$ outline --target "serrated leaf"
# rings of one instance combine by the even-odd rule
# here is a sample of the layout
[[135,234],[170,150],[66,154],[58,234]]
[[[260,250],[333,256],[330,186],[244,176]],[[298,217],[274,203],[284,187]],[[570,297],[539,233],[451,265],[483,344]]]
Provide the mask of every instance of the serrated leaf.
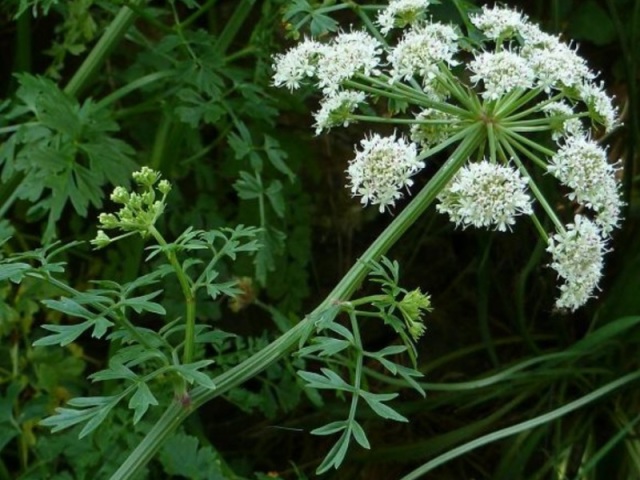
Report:
[[377,394],[361,391],[360,395],[367,403],[372,410],[378,415],[383,418],[403,422],[408,422],[408,419],[400,414],[392,408],[382,403],[397,397],[398,394]]
[[311,35],[314,37],[317,37],[324,34],[328,32],[333,32],[337,31],[339,23],[327,15],[315,12],[314,12],[311,14],[312,18],[310,28]]
[[74,341],[94,324],[88,320],[79,324],[71,325],[43,325],[42,328],[56,333],[47,336],[37,340],[32,345],[36,347],[41,346],[46,346],[55,345],[66,346]]
[[377,360],[390,372],[394,375],[398,374],[397,365],[393,362],[388,360],[382,357],[377,358]]
[[114,323],[108,320],[103,317],[98,318],[94,319],[94,327],[91,336],[99,339],[103,337],[107,331],[108,328],[114,325]]
[[166,315],[166,311],[163,306],[158,303],[149,301],[155,298],[163,292],[162,289],[142,296],[125,299],[122,303],[122,305],[132,308],[137,313],[148,312],[160,315]]
[[223,294],[229,297],[233,297],[243,292],[238,287],[237,289],[238,281],[236,280],[231,280],[226,282],[220,283],[211,283],[206,286],[207,293],[211,298],[215,300],[219,295]]
[[64,297],[59,300],[43,300],[42,303],[50,309],[58,311],[69,316],[83,318],[89,320],[93,319],[95,315],[76,301],[70,298]]
[[403,353],[407,351],[407,347],[404,345],[390,345],[380,350],[374,354],[377,357],[382,356],[382,357],[386,356],[399,354]]
[[210,124],[214,124],[227,112],[218,97],[208,98],[202,95],[190,88],[186,88],[179,91],[177,96],[182,103],[174,110],[180,120],[194,128],[198,127],[201,123]]
[[240,178],[232,185],[238,194],[239,198],[246,200],[259,198],[264,192],[259,175],[254,176],[242,170],[239,174]]
[[426,393],[422,387],[415,381],[413,377],[422,377],[423,375],[422,373],[414,369],[410,368],[400,365],[396,365],[399,375],[415,390],[420,393],[422,397],[426,397]]
[[229,340],[237,337],[237,335],[217,329],[216,330],[204,332],[196,335],[195,341],[198,343],[210,343],[220,348],[225,342]]
[[111,361],[122,364],[130,368],[144,363],[154,358],[161,359],[164,363],[169,359],[160,351],[156,349],[151,350],[145,346],[138,344],[131,345],[122,347],[111,356]]
[[114,396],[94,396],[92,397],[77,397],[70,399],[67,403],[67,405],[74,407],[80,408],[99,407],[106,405],[118,397]]
[[25,273],[29,271],[32,267],[28,264],[24,263],[9,263],[5,264],[0,264],[0,281],[7,280],[7,279],[14,283],[20,283],[24,277]]
[[280,172],[287,176],[289,180],[293,183],[296,177],[292,170],[288,167],[284,160],[288,157],[287,153],[281,149],[278,141],[268,135],[264,135],[264,149],[271,164]]
[[93,373],[89,377],[93,382],[122,379],[132,381],[137,381],[138,375],[129,368],[121,363],[116,362],[112,359],[109,363],[109,368]]
[[54,433],[84,422],[93,417],[98,409],[96,408],[92,408],[83,410],[69,409],[67,408],[60,407],[56,408],[56,414],[46,418],[38,423],[42,426],[51,427],[51,431]]
[[258,233],[258,240],[262,247],[257,253],[254,258],[254,262],[256,269],[256,278],[261,286],[266,286],[268,272],[275,270],[275,257],[281,255],[284,249],[286,234],[283,232],[271,226],[266,227]]
[[332,356],[349,347],[351,343],[345,340],[337,339],[330,337],[325,337],[321,336],[314,339],[315,344],[305,347],[298,352],[300,356],[305,356],[313,354],[317,352],[320,356]]
[[279,180],[275,180],[270,183],[269,187],[264,191],[274,211],[279,218],[283,218],[285,213],[285,208],[284,199],[282,193],[282,184]]
[[198,438],[181,433],[177,433],[168,439],[160,453],[159,458],[166,474],[196,480],[224,480],[236,477],[224,464],[219,455],[209,446],[199,448]]
[[336,333],[340,336],[346,339],[350,344],[355,344],[355,340],[353,335],[351,331],[342,325],[334,322],[331,322],[326,325],[326,328]]
[[142,382],[139,382],[135,392],[131,397],[128,406],[129,408],[135,411],[133,421],[134,425],[137,424],[147,411],[150,406],[157,406],[158,402],[146,383]]
[[350,423],[351,431],[352,435],[359,445],[366,449],[370,449],[370,444],[367,437],[365,432],[359,423],[355,419]]
[[317,317],[313,317],[313,321],[318,331],[321,331],[328,328],[330,324],[334,322],[335,317],[340,313],[342,307],[339,305],[334,303],[321,312]]
[[322,463],[318,467],[316,471],[317,474],[321,474],[327,471],[332,467],[337,468],[342,464],[347,452],[351,435],[345,430],[340,437],[327,454]]
[[82,408],[81,410],[60,407],[56,409],[56,414],[46,418],[41,421],[39,425],[51,427],[54,433],[81,423],[87,422],[79,434],[79,438],[83,438],[97,428],[105,419],[109,413],[117,404],[122,399],[122,395],[117,396],[99,397],[84,397],[73,399],[67,403],[72,406],[78,406]]
[[209,389],[214,389],[215,385],[211,378],[206,373],[198,371],[214,363],[213,360],[202,360],[194,363],[179,365],[175,365],[173,368],[189,383],[194,383]]
[[334,372],[326,368],[321,369],[322,374],[318,374],[313,372],[299,371],[296,373],[307,382],[307,386],[311,388],[322,389],[332,389],[351,392],[354,390],[352,386],[347,383]]
[[92,417],[81,430],[78,436],[80,439],[88,435],[94,431],[103,422],[114,407],[116,406],[117,402],[113,402],[96,411]]
[[320,435],[318,436],[328,435],[339,432],[345,429],[347,425],[345,421],[336,421],[315,429],[309,432],[314,435]]

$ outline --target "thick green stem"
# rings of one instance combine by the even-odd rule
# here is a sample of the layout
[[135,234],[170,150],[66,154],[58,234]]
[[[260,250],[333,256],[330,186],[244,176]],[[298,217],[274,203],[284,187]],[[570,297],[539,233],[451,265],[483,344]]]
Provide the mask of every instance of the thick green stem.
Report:
[[235,38],[254,5],[256,0],[240,0],[237,5],[231,17],[226,24],[225,27],[218,37],[215,47],[219,54],[224,55]]
[[[102,36],[79,68],[64,89],[65,93],[74,96],[78,96],[88,85],[92,78],[102,66],[108,56],[114,48],[120,41],[128,30],[136,17],[136,12],[125,5],[120,10],[114,19],[109,25]],[[130,0],[131,5],[138,7],[144,4],[146,0]]]
[[420,217],[435,199],[437,195],[452,178],[473,152],[484,140],[484,130],[482,125],[474,125],[451,156],[422,190],[369,247],[328,296],[310,315],[276,340],[246,360],[218,376],[214,381],[217,389],[211,390],[199,386],[190,392],[191,408],[186,408],[182,402],[175,401],[171,403],[165,412],[140,443],[113,475],[110,480],[122,480],[131,479],[147,463],[151,460],[163,443],[194,409],[250,379],[287,354],[300,340],[317,314],[323,311],[336,300],[346,300],[353,294],[367,274],[370,262],[378,259],[389,250]]
[[131,478],[152,459],[163,443],[191,412],[205,403],[254,377],[274,362],[286,355],[300,340],[317,314],[323,311],[336,300],[346,300],[353,294],[367,274],[370,262],[378,259],[387,252],[420,217],[431,204],[442,189],[452,178],[473,152],[484,140],[484,130],[482,125],[475,125],[468,129],[467,135],[449,158],[422,190],[371,245],[333,290],[315,310],[289,331],[246,360],[218,376],[214,381],[217,387],[213,390],[198,386],[190,392],[190,408],[185,408],[184,402],[172,402],[162,416],[136,448],[112,476],[110,480],[125,480]]

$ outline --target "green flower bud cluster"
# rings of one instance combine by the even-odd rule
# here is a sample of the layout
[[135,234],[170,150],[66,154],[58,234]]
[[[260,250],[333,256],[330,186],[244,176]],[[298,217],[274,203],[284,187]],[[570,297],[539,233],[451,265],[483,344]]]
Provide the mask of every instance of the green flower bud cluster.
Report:
[[422,319],[424,312],[429,312],[433,310],[429,295],[421,292],[419,288],[406,294],[398,304],[398,307],[402,314],[406,323],[410,336],[416,341],[425,333],[426,329]]
[[[113,242],[137,233],[145,237],[149,235],[150,230],[165,209],[167,195],[171,190],[171,184],[166,180],[160,180],[160,173],[146,166],[132,174],[132,178],[139,188],[140,192],[130,192],[120,186],[115,188],[110,197],[113,202],[122,205],[119,211],[115,213],[100,213],[99,218],[100,227],[96,236],[91,242],[96,248],[103,248]],[[104,230],[118,229],[126,233],[116,237],[109,237]]]

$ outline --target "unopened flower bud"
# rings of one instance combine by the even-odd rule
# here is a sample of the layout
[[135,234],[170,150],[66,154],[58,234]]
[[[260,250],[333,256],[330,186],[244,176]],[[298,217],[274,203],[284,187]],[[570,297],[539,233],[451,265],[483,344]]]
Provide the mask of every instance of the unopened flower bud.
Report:
[[116,228],[118,223],[118,221],[115,215],[107,213],[101,213],[99,216],[99,221],[103,228],[111,229],[112,228]]
[[161,194],[166,195],[171,191],[171,183],[165,179],[164,179],[159,182],[157,187]]
[[159,179],[160,174],[147,166],[143,166],[140,171],[134,172],[132,176],[135,182],[141,185],[151,186]]
[[406,294],[398,305],[399,308],[402,313],[408,328],[410,334],[415,341],[427,331],[422,320],[423,313],[432,310],[429,294],[423,294],[418,288]]
[[97,249],[103,248],[107,246],[111,243],[111,238],[102,230],[98,230],[96,237],[92,240],[89,242]]
[[122,204],[126,203],[129,199],[129,194],[126,189],[120,186],[116,186],[113,192],[110,197],[113,202]]

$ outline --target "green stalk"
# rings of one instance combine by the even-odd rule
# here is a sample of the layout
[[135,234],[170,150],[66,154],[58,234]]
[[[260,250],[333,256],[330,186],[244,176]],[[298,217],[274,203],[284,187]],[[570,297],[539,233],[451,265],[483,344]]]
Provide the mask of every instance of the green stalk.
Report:
[[[121,8],[116,16],[106,29],[104,33],[64,89],[64,92],[72,96],[78,96],[88,85],[90,81],[102,66],[108,56],[114,48],[124,36],[135,19],[136,15],[135,11],[126,5]],[[131,0],[129,4],[138,7],[144,4],[146,0]]]
[[322,312],[336,300],[347,300],[356,290],[368,272],[370,262],[383,256],[423,214],[472,153],[484,140],[484,131],[482,125],[477,124],[469,128],[466,136],[450,157],[423,189],[391,223],[361,256],[359,261],[352,267],[333,290],[318,307],[303,320],[287,332],[257,353],[214,379],[216,389],[210,390],[203,387],[197,387],[190,392],[191,408],[185,408],[181,402],[173,401],[162,416],[113,475],[110,480],[127,480],[132,478],[152,459],[163,443],[191,412],[205,403],[254,377],[270,365],[284,356],[297,344],[309,327],[315,316]]
[[193,357],[195,345],[195,324],[196,302],[194,293],[187,276],[179,262],[174,251],[168,248],[167,242],[157,229],[153,225],[149,227],[149,232],[156,240],[161,247],[163,247],[165,255],[169,261],[178,279],[183,294],[185,298],[186,309],[185,330],[185,340],[183,356],[183,363],[187,364],[193,362]]
[[364,121],[372,123],[398,124],[407,125],[446,125],[457,124],[458,122],[450,119],[446,120],[442,119],[434,120],[410,118],[391,118],[374,116],[353,114],[349,115],[349,119],[360,121]]
[[237,5],[231,17],[226,24],[225,27],[218,37],[215,47],[219,54],[224,55],[246,19],[254,5],[256,0],[241,0]]
[[509,142],[501,138],[501,143],[511,156],[523,177],[529,179],[528,186],[541,205],[543,209],[560,232],[564,231],[564,226],[557,216],[554,210],[536,184],[532,176],[528,172],[515,151]]
[[182,23],[183,28],[187,29],[200,17],[204,14],[211,8],[212,8],[218,0],[208,0],[206,3],[199,7],[197,11],[192,14],[184,21]]
[[166,71],[155,72],[139,78],[127,84],[101,99],[94,107],[98,110],[107,107],[121,98],[134,91],[147,86],[165,78],[170,77],[175,75],[175,71],[169,70],[164,70]]
[[575,410],[587,405],[617,389],[625,385],[640,379],[640,372],[633,372],[603,386],[586,395],[563,406],[527,421],[487,434],[446,452],[431,460],[403,477],[401,480],[415,480],[439,466],[451,460],[485,445],[516,434],[527,431],[544,424],[560,418]]

